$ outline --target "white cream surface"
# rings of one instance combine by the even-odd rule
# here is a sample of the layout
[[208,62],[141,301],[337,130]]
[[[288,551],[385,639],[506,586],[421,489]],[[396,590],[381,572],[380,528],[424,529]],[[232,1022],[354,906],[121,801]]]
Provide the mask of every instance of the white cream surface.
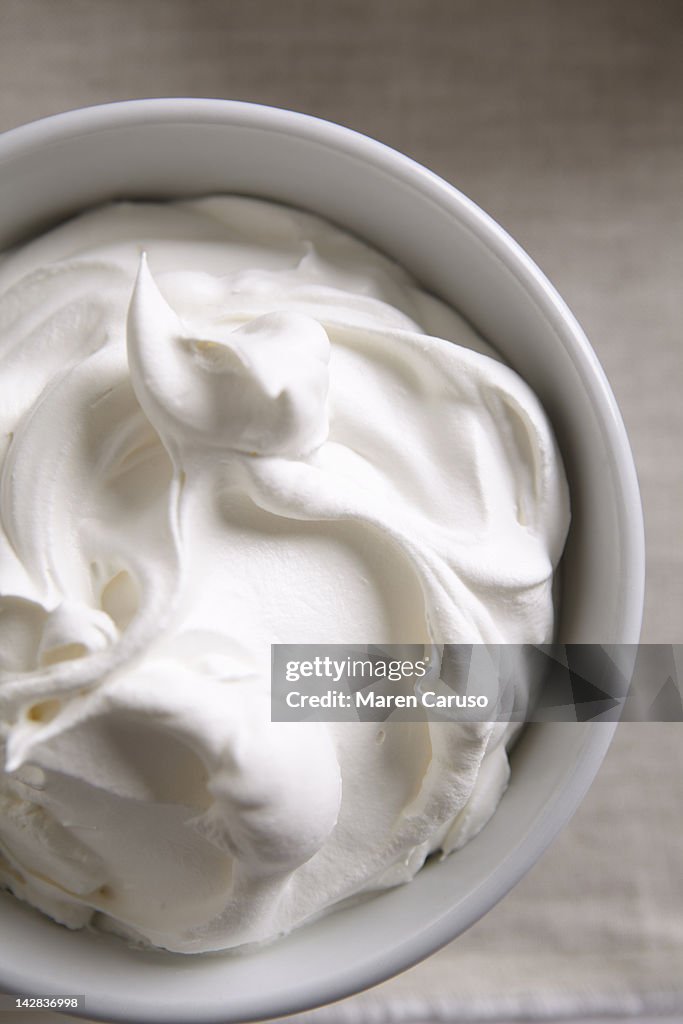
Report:
[[314,216],[251,198],[213,197],[168,204],[116,203],[79,216],[0,259],[0,822],[0,883],[69,928],[95,924],[141,942],[188,954],[268,941],[357,894],[410,880],[432,851],[456,849],[474,835],[494,811],[509,776],[501,729],[485,723],[272,723],[269,696],[271,643],[541,643],[553,633],[552,581],[568,529],[569,507],[564,471],[545,414],[533,393],[454,312],[419,289],[403,270],[365,245]]

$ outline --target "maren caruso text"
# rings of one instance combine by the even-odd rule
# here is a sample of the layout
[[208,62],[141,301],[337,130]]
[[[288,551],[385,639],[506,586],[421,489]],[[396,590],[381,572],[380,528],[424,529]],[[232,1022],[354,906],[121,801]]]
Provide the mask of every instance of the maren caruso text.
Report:
[[428,690],[420,694],[383,694],[372,691],[350,693],[337,690],[328,690],[319,694],[307,694],[294,690],[288,692],[285,699],[288,708],[333,708],[348,709],[355,708],[406,709],[415,709],[420,707],[428,709],[460,709],[487,708],[489,703],[489,698],[481,695],[438,694],[434,691]]

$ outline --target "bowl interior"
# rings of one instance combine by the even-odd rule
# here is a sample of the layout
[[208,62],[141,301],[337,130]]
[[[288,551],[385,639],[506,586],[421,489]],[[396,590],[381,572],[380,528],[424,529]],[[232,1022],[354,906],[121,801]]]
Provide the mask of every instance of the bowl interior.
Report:
[[[618,410],[595,356],[568,310],[534,264],[499,227],[458,192],[409,159],[348,130],[289,112],[224,101],[164,100],[119,104],[62,115],[6,134],[0,142],[0,249],[79,209],[113,198],[172,197],[218,192],[252,194],[308,208],[352,230],[403,264],[428,288],[464,313],[538,393],[554,424],[567,469],[572,499],[572,526],[562,574],[560,639],[567,642],[637,642],[642,611],[644,566],[641,513],[633,461]],[[526,729],[514,752],[512,783],[492,821],[473,842],[441,863],[427,866],[411,884],[325,918],[264,949],[240,955],[193,958],[135,951],[108,937],[66,932],[4,893],[0,895],[0,985],[23,991],[42,991],[88,992],[87,1014],[130,1021],[244,1021],[289,1013],[343,996],[385,978],[420,959],[469,926],[517,881],[574,811],[600,764],[614,728],[606,723],[537,725]]]

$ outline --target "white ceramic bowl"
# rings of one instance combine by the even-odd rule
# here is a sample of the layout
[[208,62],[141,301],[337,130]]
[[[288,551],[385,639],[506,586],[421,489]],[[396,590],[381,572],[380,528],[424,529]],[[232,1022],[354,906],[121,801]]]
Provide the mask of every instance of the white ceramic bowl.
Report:
[[[427,287],[463,312],[541,396],[558,435],[570,482],[574,521],[563,566],[560,638],[566,642],[638,642],[644,587],[644,553],[641,505],[632,457],[618,408],[597,359],[569,310],[533,262],[497,224],[454,188],[401,154],[344,128],[284,110],[220,100],[163,99],[128,102],[66,113],[11,131],[0,137],[0,249],[82,208],[115,197],[168,197],[220,192],[253,194],[308,208],[352,230],[402,263]],[[459,934],[495,904],[524,874],[575,810],[598,769],[614,730],[608,723],[534,725],[526,729],[514,752],[511,784],[490,824],[463,850],[422,870],[412,883],[325,918],[264,949],[245,954],[192,957],[129,950],[120,940],[61,929],[7,894],[0,894],[0,989],[87,994],[87,1016],[130,1022],[242,1022],[292,1013],[346,996],[403,970]]]

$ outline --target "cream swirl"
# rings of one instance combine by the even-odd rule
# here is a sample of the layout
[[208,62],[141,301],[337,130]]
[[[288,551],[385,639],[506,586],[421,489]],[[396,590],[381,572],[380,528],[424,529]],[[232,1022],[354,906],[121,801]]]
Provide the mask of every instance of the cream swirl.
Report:
[[409,880],[432,851],[459,847],[487,821],[506,785],[508,766],[501,730],[490,725],[272,723],[269,705],[270,643],[544,642],[553,631],[552,581],[568,527],[568,496],[561,461],[544,412],[531,391],[454,312],[423,292],[394,263],[316,217],[252,199],[218,197],[170,204],[115,204],[84,215],[5,256],[0,265],[0,747],[0,879],[18,895],[72,928],[94,922],[140,941],[187,953],[267,941],[354,894]]

